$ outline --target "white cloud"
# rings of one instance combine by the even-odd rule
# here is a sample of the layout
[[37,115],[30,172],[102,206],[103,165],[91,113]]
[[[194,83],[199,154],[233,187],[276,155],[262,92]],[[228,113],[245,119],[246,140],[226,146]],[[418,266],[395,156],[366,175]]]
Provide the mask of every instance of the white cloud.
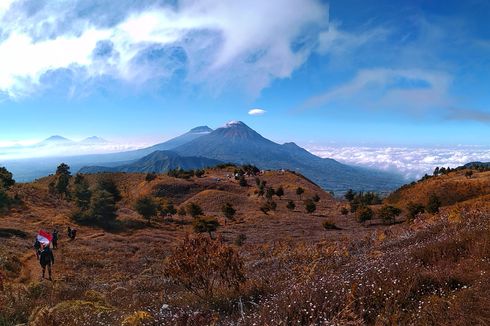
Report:
[[252,109],[248,111],[248,114],[251,115],[256,116],[260,116],[266,113],[266,111],[262,109],[256,108],[254,109]]
[[436,166],[455,167],[474,161],[490,162],[490,148],[477,146],[463,146],[448,148],[427,148],[389,147],[361,147],[347,146],[343,147],[337,146],[314,146],[307,148],[313,153],[318,156],[332,158],[344,163],[356,165],[396,172],[403,174],[408,180],[418,179],[426,173],[431,174]]
[[421,112],[433,109],[446,108],[454,104],[448,90],[452,77],[445,72],[420,69],[390,69],[380,68],[378,69],[367,69],[359,71],[353,79],[346,83],[336,87],[316,96],[310,98],[304,102],[303,107],[308,108],[332,104],[356,106],[361,108],[403,110],[411,112]]
[[[117,1],[104,11],[91,15],[83,15],[83,2],[65,0],[42,3],[16,0],[0,5],[0,23],[2,30],[0,37],[0,90],[13,98],[27,95],[41,86],[43,74],[60,69],[68,69],[74,72],[81,81],[104,75],[134,83],[141,83],[153,78],[168,78],[179,69],[184,70],[186,82],[208,85],[210,89],[220,89],[231,85],[245,89],[255,96],[275,78],[286,78],[305,61],[317,45],[318,34],[328,23],[328,7],[315,0],[289,0],[286,6],[282,0],[260,1],[183,0],[175,6],[161,6],[155,5],[136,9],[128,6],[127,12],[121,13],[126,3]],[[306,35],[313,35],[313,41],[304,43],[299,47],[294,47],[293,43]],[[25,8],[26,3],[30,3],[34,8]]]

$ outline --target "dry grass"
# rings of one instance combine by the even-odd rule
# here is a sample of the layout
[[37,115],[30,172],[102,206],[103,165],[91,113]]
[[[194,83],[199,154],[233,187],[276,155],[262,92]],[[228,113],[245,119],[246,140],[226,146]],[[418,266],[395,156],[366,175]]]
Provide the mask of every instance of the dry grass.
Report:
[[[297,325],[490,325],[490,207],[488,199],[479,187],[475,198],[444,208],[437,216],[422,215],[413,222],[388,226],[377,224],[367,227],[357,223],[351,215],[340,215],[340,204],[328,194],[299,176],[290,173],[268,172],[260,177],[273,187],[283,186],[285,194],[281,200],[274,198],[278,205],[277,211],[264,215],[258,208],[265,199],[255,196],[255,179],[247,180],[250,187],[240,187],[237,181],[226,178],[227,169],[211,169],[201,179],[182,180],[160,175],[149,183],[144,180],[144,174],[113,174],[124,197],[119,206],[119,215],[125,227],[117,232],[108,232],[94,227],[73,225],[69,217],[75,205],[47,193],[48,177],[36,183],[15,186],[13,190],[24,199],[24,205],[1,217],[2,228],[9,229],[9,237],[0,238],[0,270],[4,280],[0,293],[0,326],[29,322],[34,325]],[[222,226],[217,233],[227,245],[234,247],[243,263],[245,278],[238,291],[217,288],[211,300],[203,300],[166,277],[164,263],[172,252],[175,260],[180,256],[173,249],[192,231],[191,218],[172,217],[174,221],[160,217],[149,226],[132,209],[134,200],[144,194],[152,194],[161,185],[172,193],[163,199],[173,201],[177,206],[192,201],[200,204],[207,216],[217,216]],[[40,268],[33,257],[32,242],[36,231],[41,228],[49,229],[58,226],[62,237],[55,253],[54,282],[39,281]],[[313,216],[304,212],[303,202],[294,193],[299,185],[305,189],[302,200],[318,193],[321,199]],[[432,179],[397,194],[399,202],[435,183]],[[237,220],[225,222],[220,209],[224,202],[230,202],[237,210]],[[477,174],[474,180],[459,179],[459,174],[448,178],[446,182],[485,184],[487,176]],[[70,242],[63,233],[68,225],[78,228],[79,239]],[[325,230],[321,224],[327,219],[341,230]],[[293,212],[286,208],[287,200],[294,200],[297,206]],[[87,177],[93,186],[101,175],[92,175]],[[239,236],[242,240],[239,247],[234,244]],[[437,183],[446,181],[443,176]]]

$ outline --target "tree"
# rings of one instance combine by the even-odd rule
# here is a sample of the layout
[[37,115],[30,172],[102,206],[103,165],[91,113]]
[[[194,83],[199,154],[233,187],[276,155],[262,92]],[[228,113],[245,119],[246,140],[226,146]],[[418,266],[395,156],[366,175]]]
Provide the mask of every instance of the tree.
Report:
[[275,193],[277,197],[278,196],[280,200],[281,198],[284,194],[284,190],[282,186],[283,185],[279,186]]
[[89,209],[92,195],[92,193],[89,188],[89,184],[88,183],[82,174],[77,174],[75,177],[74,186],[75,184],[75,195],[76,205],[81,209],[79,210],[85,211]]
[[268,187],[265,194],[266,197],[269,201],[272,200],[273,196],[275,195],[275,191],[274,188],[270,187]]
[[201,207],[197,204],[192,202],[186,206],[186,211],[191,217],[196,218],[199,216],[203,215],[203,211]]
[[[174,206],[172,202],[168,202],[165,207],[162,211],[163,214],[175,215],[177,213],[177,209]],[[184,216],[185,214],[185,208],[184,210]]]
[[222,211],[224,215],[227,219],[233,219],[236,212],[236,211],[230,203],[227,203],[222,206]]
[[97,190],[93,195],[90,208],[90,214],[95,221],[96,222],[103,225],[111,222],[116,219],[116,212],[115,201],[113,195],[109,192],[105,190]]
[[71,177],[70,168],[67,164],[63,163],[61,163],[57,168],[55,176],[56,181],[55,182],[54,188],[57,194],[62,195],[69,196],[69,188],[68,190],[69,182]]
[[346,207],[342,207],[341,209],[341,213],[342,215],[346,215],[350,212],[349,211]]
[[150,222],[152,217],[156,216],[158,212],[159,206],[150,196],[143,196],[136,201],[135,206],[134,206],[137,212]]
[[433,174],[434,176],[438,176],[440,172],[439,167],[436,167],[433,172]]
[[271,210],[271,206],[270,208],[269,202],[265,202],[265,203],[261,205],[260,210],[266,215],[268,215],[268,212]]
[[2,188],[6,190],[8,189],[15,184],[15,181],[11,172],[9,171],[4,167],[0,167],[0,189],[2,189]]
[[401,210],[399,208],[389,205],[385,205],[378,211],[378,216],[385,221],[385,222],[394,224],[396,220],[396,217],[401,214]]
[[438,197],[433,193],[429,196],[429,198],[428,203],[426,207],[427,211],[428,212],[432,214],[439,212],[439,209],[441,205],[441,203]]
[[355,197],[356,193],[351,189],[350,189],[345,193],[344,197],[347,201],[351,202]]
[[286,207],[291,211],[293,211],[294,210],[296,206],[294,202],[291,200],[289,200]]
[[358,208],[356,212],[356,218],[358,222],[363,223],[366,221],[370,220],[374,217],[374,213],[372,209],[370,207],[366,206],[362,206]]
[[179,206],[178,212],[177,212],[180,217],[183,218],[185,215],[186,217],[186,211],[185,207],[181,206],[180,208]]
[[271,200],[272,201],[268,201],[268,203],[270,210],[275,211],[277,207],[277,206],[276,202],[275,202]]
[[243,262],[237,251],[231,246],[225,244],[218,240],[214,240],[204,237],[197,237],[193,238],[187,237],[184,241],[177,246],[166,260],[164,264],[164,276],[184,288],[191,293],[204,300],[212,301],[218,288],[222,288],[228,290],[238,291],[240,285],[245,281],[244,266]]
[[113,197],[115,202],[119,202],[122,198],[121,194],[114,180],[110,177],[104,177],[98,181],[98,189],[101,190],[109,192]]
[[296,194],[299,198],[301,201],[301,195],[304,193],[304,189],[302,187],[298,187],[296,190]]
[[212,237],[212,232],[216,231],[217,229],[220,225],[217,219],[212,217],[200,217],[193,220],[193,227],[195,232],[198,233],[208,233],[210,237],[211,239]]
[[320,198],[318,194],[315,194],[312,198],[313,201],[315,202],[319,202],[320,200]]
[[425,207],[421,204],[410,202],[409,202],[406,207],[408,212],[408,215],[409,219],[414,219],[418,214],[423,213],[424,213],[425,209]]
[[306,212],[310,214],[316,211],[316,206],[315,202],[311,199],[308,199],[304,201],[305,208]]
[[473,171],[471,170],[469,170],[465,172],[465,177],[468,178],[472,178],[473,174]]

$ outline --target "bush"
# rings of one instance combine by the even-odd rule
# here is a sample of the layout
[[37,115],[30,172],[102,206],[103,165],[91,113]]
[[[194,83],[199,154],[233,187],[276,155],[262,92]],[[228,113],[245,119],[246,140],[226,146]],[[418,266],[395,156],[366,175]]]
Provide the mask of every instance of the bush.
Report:
[[241,175],[239,178],[239,184],[241,187],[245,187],[249,185],[248,184],[245,178],[245,176]]
[[341,209],[341,213],[342,215],[346,215],[350,212],[349,211],[346,207],[342,207]]
[[291,211],[293,211],[294,210],[296,206],[294,202],[291,200],[289,200],[286,207]]
[[245,280],[244,267],[243,262],[238,253],[233,247],[225,244],[218,240],[213,240],[203,237],[197,237],[193,238],[187,238],[178,246],[173,251],[166,260],[164,266],[164,275],[171,280],[193,294],[204,300],[210,301],[214,299],[215,294],[219,288],[230,291],[238,291],[240,286]]
[[409,219],[414,219],[418,214],[426,212],[425,211],[425,207],[421,204],[410,202],[409,202],[406,207],[408,212],[408,215]]
[[363,223],[366,221],[370,220],[374,217],[374,213],[372,209],[370,207],[364,206],[362,206],[358,208],[356,212],[356,218],[358,222]]
[[429,197],[428,203],[426,207],[427,211],[428,212],[432,214],[438,213],[441,205],[441,201],[439,199],[435,194],[431,194]]
[[315,194],[312,198],[313,201],[315,202],[319,202],[320,200],[320,198],[318,194]]
[[205,171],[201,169],[196,169],[194,173],[196,177],[201,178],[205,173]]
[[146,196],[139,198],[136,202],[134,208],[135,206],[136,211],[146,219],[150,222],[151,218],[156,216],[160,207],[159,207],[158,203],[156,203],[152,197],[148,196]]
[[157,178],[157,174],[155,173],[147,173],[145,177],[145,181],[150,182],[156,179]]
[[304,189],[302,187],[298,187],[296,190],[296,195],[301,199],[302,194],[304,193]]
[[222,211],[225,217],[229,219],[233,219],[236,212],[236,211],[230,203],[227,203],[222,206]]
[[244,233],[240,233],[240,235],[239,233],[235,240],[235,245],[240,246],[242,246],[247,238],[245,234]]
[[266,195],[266,197],[269,201],[272,200],[273,197],[276,193],[274,189],[275,188],[269,187],[266,190],[265,197]]
[[186,206],[186,210],[187,214],[194,218],[203,215],[203,211],[201,207],[197,204],[192,202]]
[[311,199],[306,199],[304,203],[306,212],[310,214],[316,211],[316,206],[315,202]]
[[211,238],[212,236],[212,232],[216,231],[217,229],[220,225],[217,219],[212,217],[200,217],[193,220],[193,227],[195,232],[198,233],[208,233]]
[[331,221],[327,220],[323,222],[322,225],[326,230],[340,230],[340,228],[335,225],[336,224]]
[[12,173],[8,171],[5,167],[0,167],[0,188],[7,189],[8,189],[15,184],[15,179],[14,181]]
[[281,198],[284,194],[284,190],[282,186],[279,186],[277,190],[275,192],[276,196],[278,196],[281,200]]
[[378,216],[385,222],[394,224],[395,222],[396,217],[401,214],[401,210],[399,208],[389,205],[385,205],[378,211]]

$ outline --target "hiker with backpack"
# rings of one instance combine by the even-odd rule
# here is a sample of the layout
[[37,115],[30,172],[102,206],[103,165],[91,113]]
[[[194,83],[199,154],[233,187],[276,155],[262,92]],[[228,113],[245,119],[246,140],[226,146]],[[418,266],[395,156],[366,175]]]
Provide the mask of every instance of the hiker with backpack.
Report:
[[46,278],[45,277],[45,271],[47,266],[48,270],[49,280],[52,281],[52,272],[51,268],[54,263],[54,256],[52,251],[49,247],[49,245],[43,244],[42,243],[41,248],[39,255],[39,261],[42,268],[42,279]]

